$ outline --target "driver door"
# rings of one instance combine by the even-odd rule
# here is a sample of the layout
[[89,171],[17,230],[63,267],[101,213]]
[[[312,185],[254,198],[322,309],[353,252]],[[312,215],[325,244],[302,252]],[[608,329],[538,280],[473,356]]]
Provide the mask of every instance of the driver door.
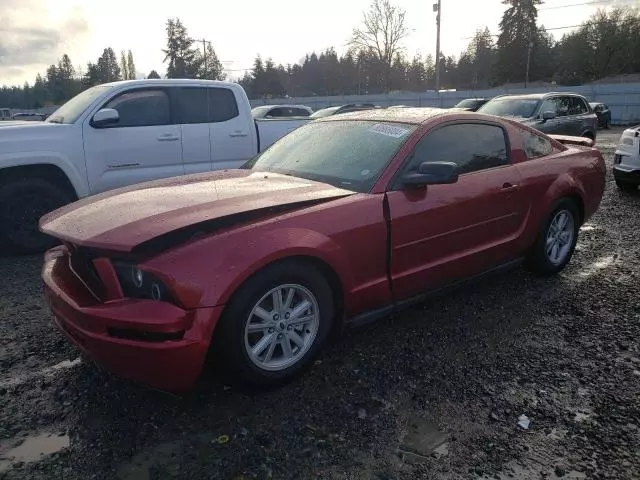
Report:
[[[398,179],[387,194],[391,220],[391,276],[395,300],[402,300],[476,274],[515,257],[518,252],[518,240],[526,217],[527,203],[519,186],[520,176],[515,166],[510,163],[510,154],[507,132],[498,124],[476,123],[456,123],[443,126],[429,132],[419,141],[400,172]],[[457,183],[419,187],[404,187],[401,180],[406,174],[415,172],[421,163],[436,161],[455,162],[458,166],[459,177]]]
[[100,127],[92,126],[90,119],[85,120],[83,127],[85,158],[90,191],[93,194],[136,183],[185,174],[182,159],[181,131],[179,125],[174,124],[169,90],[162,88],[141,88],[118,93],[101,108],[112,108],[119,112],[119,120],[115,123]]

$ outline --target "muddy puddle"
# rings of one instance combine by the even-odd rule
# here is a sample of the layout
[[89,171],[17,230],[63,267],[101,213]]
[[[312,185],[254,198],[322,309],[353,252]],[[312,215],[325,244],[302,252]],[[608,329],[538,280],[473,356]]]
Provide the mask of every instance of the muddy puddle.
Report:
[[409,422],[404,436],[398,450],[407,460],[429,457],[438,458],[448,456],[449,450],[448,435],[440,430],[437,425],[423,419],[412,418]]
[[17,463],[27,463],[37,461],[48,455],[58,452],[70,446],[69,435],[58,435],[47,433],[42,433],[29,436],[22,439],[12,439],[4,444],[0,444],[0,472],[6,471],[13,465]]

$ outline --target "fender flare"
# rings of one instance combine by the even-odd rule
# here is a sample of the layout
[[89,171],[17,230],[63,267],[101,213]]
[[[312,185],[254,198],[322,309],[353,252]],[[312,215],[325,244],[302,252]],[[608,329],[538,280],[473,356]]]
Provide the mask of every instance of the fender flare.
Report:
[[72,187],[77,197],[80,198],[86,197],[89,193],[86,178],[82,178],[80,174],[69,159],[54,152],[40,151],[35,152],[22,152],[18,154],[11,154],[0,156],[0,172],[5,169],[14,168],[42,166],[48,166],[58,168],[67,179]]

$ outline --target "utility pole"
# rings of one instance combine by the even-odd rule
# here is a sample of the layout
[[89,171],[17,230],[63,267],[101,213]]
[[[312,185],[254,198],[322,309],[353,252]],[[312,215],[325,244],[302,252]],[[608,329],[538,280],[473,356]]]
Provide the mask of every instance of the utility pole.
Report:
[[204,71],[206,74],[207,70],[207,59],[206,44],[210,42],[203,38],[204,39],[199,39],[195,41],[202,42],[203,46],[203,53]]
[[435,89],[438,93],[440,89],[440,38],[441,16],[441,0],[438,0],[437,4],[433,4],[433,10],[437,13],[436,17],[437,31],[436,51],[435,74]]
[[528,39],[527,56],[526,70],[525,83],[525,88],[527,88],[529,81],[530,64],[531,52],[533,44],[531,40],[532,33],[532,29],[530,26]]

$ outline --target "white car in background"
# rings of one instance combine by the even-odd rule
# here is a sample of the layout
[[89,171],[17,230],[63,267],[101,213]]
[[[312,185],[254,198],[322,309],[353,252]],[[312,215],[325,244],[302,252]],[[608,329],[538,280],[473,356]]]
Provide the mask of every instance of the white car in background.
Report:
[[616,184],[620,190],[627,191],[636,191],[640,183],[640,125],[626,129],[622,134],[614,156],[613,174]]
[[272,118],[295,117],[308,117],[312,115],[313,111],[310,107],[302,105],[265,105],[253,108],[251,112],[254,119],[267,119]]

